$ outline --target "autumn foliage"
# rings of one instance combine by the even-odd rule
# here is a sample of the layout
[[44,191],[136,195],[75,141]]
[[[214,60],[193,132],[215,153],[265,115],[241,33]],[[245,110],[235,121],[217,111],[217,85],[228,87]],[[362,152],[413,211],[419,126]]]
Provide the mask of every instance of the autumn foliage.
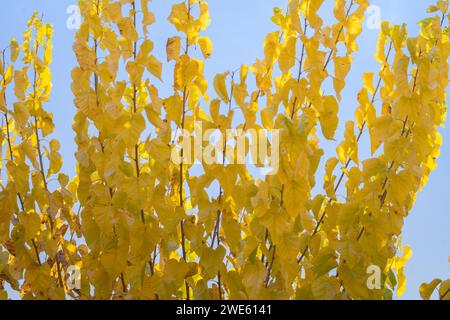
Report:
[[[324,21],[318,14],[324,0],[289,0],[286,8],[275,8],[272,20],[277,30],[267,35],[262,56],[253,63],[206,80],[204,73],[213,50],[212,41],[203,34],[210,22],[207,0],[187,0],[173,6],[168,20],[174,27],[164,58],[155,55],[148,31],[156,20],[151,11],[151,0],[79,0],[82,22],[72,45],[78,64],[73,69],[71,86],[76,114],[73,120],[76,146],[76,176],[70,177],[61,172],[60,144],[52,135],[55,124],[45,106],[51,94],[52,27],[33,14],[20,44],[15,40],[2,52],[0,109],[2,117],[0,136],[0,298],[8,298],[6,287],[18,292],[23,299],[47,298],[54,299],[389,299],[405,290],[404,268],[412,249],[401,244],[403,223],[436,164],[442,142],[438,129],[445,123],[449,57],[448,1],[439,0],[420,24],[420,34],[409,36],[405,25],[382,24],[375,56],[380,72],[364,74],[355,102],[355,120],[341,124],[345,129],[344,138],[336,135],[341,98],[357,47],[368,0],[334,0],[334,21]],[[277,129],[280,133],[280,168],[275,174],[257,178],[246,164],[200,164],[200,174],[192,174],[193,161],[186,161],[183,148],[179,165],[170,158],[178,141],[173,137],[177,130],[193,131],[197,121],[206,129]],[[436,280],[420,289],[423,298],[428,298],[437,287],[441,299],[449,299],[450,281]],[[159,92],[163,68],[173,68],[173,94],[164,98]],[[381,271],[381,289],[367,287],[368,267],[377,266]],[[73,289],[66,284],[70,265],[81,270],[81,286]],[[336,156],[324,160],[323,140],[336,141]],[[368,136],[370,156],[363,160],[361,137]],[[227,155],[235,148],[224,139],[217,151]],[[318,175],[319,167],[324,167],[325,176]]]

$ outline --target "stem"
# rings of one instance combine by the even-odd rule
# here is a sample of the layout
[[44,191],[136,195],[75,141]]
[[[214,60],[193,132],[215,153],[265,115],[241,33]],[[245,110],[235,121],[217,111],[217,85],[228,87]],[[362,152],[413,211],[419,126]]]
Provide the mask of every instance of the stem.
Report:
[[[9,118],[7,112],[4,113],[7,134],[6,135],[7,141],[7,145],[9,150],[10,156],[10,161],[14,162],[14,158],[11,139],[11,134],[9,124],[10,126]],[[32,243],[38,264],[42,266],[42,263],[39,255],[38,248],[34,239],[32,239]],[[19,192],[16,193],[19,202],[20,208],[24,213],[25,211],[24,200]],[[5,53],[3,49],[2,54],[2,63],[4,67],[5,65]],[[7,104],[6,93],[5,91],[3,94],[3,98],[5,102],[5,106]],[[5,75],[3,72],[3,77],[4,79]]]
[[[323,68],[322,71],[326,71],[326,70],[328,66],[331,61],[331,58],[335,51],[335,48],[332,48],[329,53]],[[345,25],[342,25],[339,31],[335,41],[335,46],[338,44],[339,38],[343,30],[344,26]],[[350,11],[354,3],[354,0],[352,0],[346,14],[346,19],[349,17]],[[312,102],[310,101],[308,104],[308,108],[310,108],[312,106]]]
[[[328,55],[326,62],[322,70],[323,71],[324,71],[328,68],[327,67],[331,60],[331,58],[335,51],[335,48],[332,48]],[[336,38],[335,45],[336,46],[338,42],[344,28],[344,23],[343,23],[340,28],[340,29]],[[351,0],[351,1],[346,13],[346,20],[348,19],[351,9],[354,4],[354,0]]]
[[[319,230],[320,225],[322,224],[325,218],[327,213],[326,210],[325,210],[317,222],[313,232],[311,236],[313,236],[317,234]],[[300,264],[305,256],[309,248],[308,244],[306,244],[306,246],[297,260],[298,263]],[[330,52],[327,59],[323,69],[324,72],[326,70],[331,60],[331,58],[334,52],[334,47]],[[346,15],[346,19],[349,17],[351,9],[354,4],[354,0],[351,0],[349,7],[347,10]],[[344,23],[341,27],[335,40],[335,45],[337,45],[340,36],[343,30],[344,26]],[[336,191],[338,187],[342,180],[343,176],[339,179],[338,185],[335,188]],[[350,164],[348,160],[346,166],[347,168]],[[310,101],[309,106],[313,105]],[[377,86],[377,91],[379,88],[379,84]],[[379,82],[380,84],[381,78],[381,76]],[[332,201],[332,199],[329,200]],[[374,101],[374,96],[373,99]]]
[[[181,160],[179,168],[180,173],[179,180],[179,204],[181,208],[184,208],[183,189],[184,180],[183,178],[184,154],[184,150],[185,149],[181,148]],[[185,126],[185,120],[187,99],[188,97],[187,86],[184,86],[183,91],[183,97],[182,114],[181,129],[184,130]],[[182,253],[184,261],[187,262],[186,246],[185,241],[184,222],[184,218],[180,223],[181,239]],[[185,278],[185,282],[186,296],[187,300],[190,300],[190,292],[189,285]],[[189,38],[186,34],[186,40],[185,55],[189,55]],[[188,4],[188,20],[190,20],[191,6],[189,1]]]
[[[99,80],[98,76],[97,71],[94,71],[94,91],[96,99],[96,107],[100,109],[99,88]],[[98,56],[98,48],[99,44],[96,38],[94,40],[95,65],[95,70],[97,70]],[[125,283],[124,276],[123,272],[121,272],[119,277],[122,285],[123,292],[128,292],[127,287]],[[105,155],[105,148],[103,138],[101,138],[101,132],[99,132],[99,137],[102,154]],[[103,181],[108,188],[110,197],[110,206],[114,195],[114,190],[104,181]],[[100,19],[100,0],[96,0],[96,14]],[[115,225],[113,223],[113,232],[115,237],[117,238],[117,234],[115,229]]]
[[[36,137],[39,165],[39,170],[43,180],[45,190],[49,193],[48,185],[45,173],[45,169],[43,161],[40,138],[39,133],[39,127],[38,118],[36,114],[37,110],[34,110],[35,113],[33,117],[34,119],[34,133]],[[35,63],[33,66],[33,108],[37,99],[37,71]],[[49,213],[50,222],[52,232],[53,234],[53,223],[52,218]],[[39,45],[36,40],[36,50],[35,54],[38,55]]]
[[[303,63],[305,55],[305,44],[303,41],[302,44],[301,57],[299,63],[299,68],[297,78],[297,83],[299,83],[303,72]],[[291,120],[293,119],[296,112],[296,106],[298,101],[298,97],[295,97],[293,102],[291,114]],[[303,34],[306,35],[308,25],[306,15],[304,18],[304,23]]]
[[125,283],[124,276],[123,272],[121,272],[120,277],[121,282],[123,291],[126,293],[128,292],[127,287]]
[[[384,205],[386,201],[388,192],[387,191],[388,176],[387,175],[393,168],[395,164],[395,160],[393,160],[390,164],[388,168],[388,173],[387,173],[384,181],[382,185],[382,194],[380,198],[380,207],[381,209]],[[400,137],[403,137],[405,134],[405,138],[408,138],[411,132],[412,126],[415,124],[413,123],[410,127],[407,132],[406,130],[407,122],[408,122],[409,116],[407,115],[404,120],[404,125],[403,123],[402,131]],[[417,79],[419,71],[419,68],[417,68],[416,73],[414,77],[414,79],[412,91],[414,93],[416,89]],[[357,241],[359,241],[366,230],[365,227],[362,227],[358,234],[357,239]]]
[[447,289],[445,293],[439,297],[439,300],[444,300],[444,299],[449,292],[450,292],[450,288],[448,289]]
[[[266,227],[264,241],[264,245],[267,249],[267,243],[269,234],[268,234],[269,232],[267,228]],[[262,262],[265,266],[267,262],[266,260],[266,257],[263,251],[261,258],[261,264]]]
[[38,248],[34,239],[32,239],[32,243],[36,257],[39,265],[42,265],[42,263],[39,255]]
[[[341,173],[340,177],[336,186],[334,190],[337,192],[343,180],[346,171],[351,163],[351,159],[349,158],[346,163],[344,168],[345,168]],[[381,76],[380,76],[375,90],[371,100],[372,105],[375,101],[376,97],[380,88],[382,80]],[[367,124],[366,120],[364,120],[364,121],[360,128],[358,133],[356,142],[359,143],[360,140]],[[393,43],[391,41],[389,47],[389,49],[385,60],[387,64],[389,62],[388,61],[390,54],[392,50]],[[384,65],[380,73],[381,74],[383,73],[386,68],[386,65]]]
[[48,185],[45,174],[45,170],[44,166],[42,153],[41,148],[39,133],[38,120],[36,116],[34,116],[34,121],[35,133],[37,141],[38,158],[39,162],[40,171],[43,181],[45,190],[48,192],[49,192]]
[[219,300],[223,300],[223,295],[221,281],[221,274],[219,270],[218,275],[218,286],[219,296]]
[[268,288],[268,284],[269,286],[271,272],[275,258],[276,250],[276,245],[274,245],[273,248],[272,253],[272,257],[270,263],[268,267],[267,273],[265,281],[265,288]]
[[[383,183],[382,188],[382,195],[380,198],[380,207],[381,209],[384,205],[387,198],[387,191],[386,187],[388,182],[388,177],[386,174],[386,177]],[[409,118],[408,114],[405,118],[404,123],[402,128],[401,137],[406,133],[405,137],[408,138],[411,132],[414,123],[411,125],[407,132],[406,131],[406,126]],[[417,64],[417,67],[413,82],[412,93],[414,93],[417,87],[417,80],[419,72],[419,67]],[[357,236],[357,241],[359,241],[366,230],[363,226]],[[388,169],[388,173],[392,170],[395,164],[395,161],[392,161]],[[446,15],[443,15],[440,22],[441,28],[442,28],[444,22],[445,16]],[[435,45],[437,45],[438,41],[437,42],[436,40]],[[419,56],[423,53],[421,52],[420,51]]]
[[[217,215],[217,220],[213,232],[213,236],[211,246],[214,246],[215,239],[217,239],[217,246],[221,245],[220,244],[220,224],[221,220],[222,210],[219,208]],[[230,98],[228,108],[228,112],[230,112],[232,107],[232,103],[234,88],[234,71],[231,77],[231,81]],[[227,144],[227,140],[226,131],[225,129],[224,140],[224,145],[222,153],[222,165],[225,166],[226,158]],[[218,271],[217,279],[218,277],[219,297],[222,301],[222,288],[220,271]],[[222,204],[222,200],[223,190],[221,185],[219,191],[219,195],[218,200],[219,206]]]
[[[135,157],[134,159],[135,163],[136,172],[137,180],[139,181],[140,174],[139,153],[139,145],[137,142],[134,147]],[[134,114],[137,113],[137,88],[135,83],[133,83],[133,109],[132,111]],[[133,16],[133,25],[136,30],[137,25],[136,22],[136,6],[135,1],[132,2]],[[133,44],[133,61],[135,61],[137,57],[137,44],[136,40]],[[141,220],[145,225],[145,217],[144,210],[141,208],[140,210]]]
[[[272,272],[273,265],[276,255],[276,245],[274,245],[271,241],[270,245],[269,252],[272,251],[272,257],[270,262],[267,260],[265,264],[266,268],[268,267],[265,282],[265,288],[267,288],[270,282],[271,270]],[[282,185],[280,195],[280,208],[283,209],[284,201],[284,185]],[[267,231],[266,236],[268,236],[268,232]]]
[[[220,230],[221,210],[219,209],[218,211],[216,224],[215,226],[211,245],[213,246],[215,241],[215,238],[217,238],[217,245],[219,245],[220,241]],[[225,166],[226,159],[227,143],[226,131],[225,129],[224,140],[224,144],[222,152],[222,165]],[[232,100],[234,89],[234,84],[233,82],[234,78],[234,74],[233,72],[231,79],[232,80],[230,92],[230,99],[228,107],[228,112],[230,112],[232,107]],[[219,205],[221,205],[223,192],[222,186],[220,186],[219,189],[219,194],[218,201]]]
[[[37,76],[38,78],[37,70],[36,61],[34,61],[33,66],[33,92],[34,132],[36,139],[37,148],[39,164],[39,169],[47,196],[50,194],[47,179],[45,174],[45,170],[42,153],[41,142],[39,132],[39,122],[37,114],[36,104],[37,98]],[[55,260],[57,269],[58,279],[58,285],[65,290],[64,284],[61,271],[61,267],[58,261],[58,257],[56,255]],[[54,224],[53,219],[50,212],[46,212],[48,217],[50,225],[50,230],[53,238],[55,236],[54,231]],[[35,39],[35,59],[37,59],[39,52],[40,47],[39,42]],[[38,263],[41,264],[36,244],[33,238],[32,243],[34,247],[36,255],[37,255]]]

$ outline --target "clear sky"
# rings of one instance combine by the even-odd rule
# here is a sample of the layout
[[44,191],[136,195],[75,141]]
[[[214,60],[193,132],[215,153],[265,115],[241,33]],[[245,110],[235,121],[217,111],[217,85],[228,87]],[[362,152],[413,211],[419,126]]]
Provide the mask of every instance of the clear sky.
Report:
[[[450,254],[450,213],[448,202],[450,195],[450,130],[446,128],[441,130],[444,140],[438,169],[432,175],[423,193],[419,194],[414,208],[407,219],[404,228],[404,244],[409,244],[415,253],[406,268],[408,282],[406,292],[402,298],[414,299],[419,298],[418,288],[421,283],[437,277],[450,279],[450,263],[446,260]],[[68,6],[76,4],[76,0],[16,0],[3,2],[0,14],[0,48],[7,46],[11,37],[21,39],[27,20],[34,10],[44,13],[44,20],[54,25],[54,61],[52,67],[54,88],[47,108],[54,113],[56,128],[55,136],[61,141],[65,172],[72,175],[74,171],[74,155],[75,147],[71,126],[75,108],[72,102],[73,97],[70,89],[71,69],[77,64],[71,47],[76,30],[69,30],[66,25]],[[213,56],[207,63],[205,72],[208,79],[213,79],[214,74],[228,70],[234,70],[242,64],[250,64],[257,58],[262,56],[262,46],[265,35],[276,29],[270,20],[273,6],[285,7],[287,0],[209,0],[212,23],[207,32],[214,44]],[[369,28],[365,24],[363,33],[359,39],[360,50],[357,54],[343,94],[340,115],[340,128],[337,134],[339,140],[342,136],[343,120],[352,118],[356,104],[356,94],[361,87],[362,72],[367,71],[377,72],[378,67],[373,58],[378,30]],[[411,35],[418,32],[417,22],[426,16],[426,8],[435,0],[370,0],[371,4],[379,6],[382,19],[397,23],[407,23]],[[175,29],[167,23],[167,18],[172,4],[182,0],[154,0],[150,8],[154,11],[158,21],[151,29],[151,36],[155,44],[155,51],[160,60],[165,60],[165,46],[167,37],[175,35]],[[167,69],[163,74],[162,95],[168,95],[170,88],[170,73]],[[335,144],[325,143],[326,156],[334,153]],[[328,10],[324,15],[325,24],[332,16],[332,11]],[[325,0],[326,5],[332,5],[334,0]]]

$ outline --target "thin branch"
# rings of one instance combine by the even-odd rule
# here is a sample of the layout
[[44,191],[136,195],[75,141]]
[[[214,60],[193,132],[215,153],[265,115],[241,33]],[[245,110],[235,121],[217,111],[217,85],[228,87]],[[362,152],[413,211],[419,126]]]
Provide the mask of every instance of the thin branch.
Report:
[[[334,46],[330,51],[327,58],[326,62],[322,70],[323,71],[325,71],[327,68],[335,51],[335,50]],[[343,22],[338,32],[335,43],[335,47],[338,44],[339,40],[345,25]],[[351,1],[346,13],[346,20],[347,20],[350,14],[351,9],[354,4],[354,0],[351,0]]]
[[[179,168],[180,173],[179,178],[179,204],[181,208],[184,208],[183,189],[184,180],[183,176],[184,156],[184,150],[185,149],[181,148],[181,160]],[[187,86],[183,87],[182,110],[182,114],[181,129],[184,130],[185,126],[186,107],[188,95]],[[187,263],[187,257],[185,241],[184,219],[180,222],[181,240],[183,260]],[[190,300],[190,291],[188,283],[185,278],[185,282],[186,294],[187,300]],[[186,40],[185,55],[189,55],[189,38],[190,37],[186,36]],[[191,6],[189,1],[188,3],[188,20],[190,20],[191,14]]]
[[[337,184],[335,187],[334,191],[337,192],[342,182],[346,172],[352,160],[349,158],[346,163],[344,168],[342,171]],[[374,104],[377,95],[381,85],[382,79],[382,77],[380,76],[377,83],[375,90],[372,96],[371,103],[372,104]],[[392,50],[393,44],[394,43],[390,42],[388,52],[386,56],[385,63],[386,63],[383,67],[380,73],[381,74],[384,72],[387,67],[388,60]],[[359,143],[360,140],[367,124],[366,120],[364,120],[363,123],[359,129],[359,132],[357,136],[356,142]]]
[[[382,185],[382,194],[380,198],[380,207],[381,209],[384,205],[387,198],[387,189],[386,189],[388,181],[388,177],[387,175],[393,168],[395,164],[395,160],[393,160],[390,164],[384,181]],[[400,137],[403,137],[405,134],[405,138],[408,138],[411,132],[414,123],[409,127],[408,131],[406,131],[407,123],[409,119],[409,115],[407,115],[404,120]],[[413,81],[412,93],[414,93],[417,87],[417,80],[419,72],[419,67],[417,66],[416,72]],[[357,236],[357,241],[359,241],[366,230],[365,227],[362,227]],[[419,57],[422,53],[420,51]]]
[[274,245],[273,248],[272,253],[272,257],[269,265],[268,268],[265,280],[265,288],[269,287],[267,286],[269,285],[271,272],[275,258],[276,250],[276,245]]
[[[323,222],[325,218],[327,213],[325,208],[323,213],[317,222],[311,236],[313,236],[317,234],[319,230],[320,226]],[[309,248],[308,244],[306,244],[306,245],[300,256],[296,261],[300,264],[304,258]],[[331,59],[331,57],[334,52],[334,48],[333,47],[328,56],[328,58],[324,66],[323,71],[325,71]],[[349,17],[351,9],[354,4],[354,0],[351,0],[349,7],[347,10],[346,15],[346,20]],[[342,25],[338,34],[335,41],[335,46],[339,42],[339,38],[341,33],[343,30],[344,25]],[[338,187],[342,178],[340,178],[338,184],[335,188],[336,191]],[[313,105],[310,101],[309,106]],[[377,90],[379,87],[379,85],[377,85]],[[348,161],[347,167],[350,163]],[[332,199],[330,199],[331,203]],[[381,76],[380,79],[381,81]],[[376,94],[375,92],[374,95]]]
[[[37,111],[38,110],[34,109],[34,133],[36,138],[37,149],[39,164],[39,170],[41,174],[44,186],[47,196],[51,193],[48,187],[47,179],[45,174],[45,170],[42,153],[41,142],[39,132],[39,123],[37,115]],[[33,108],[35,108],[36,103],[37,99],[37,69],[36,60],[33,63]],[[55,260],[57,269],[58,279],[59,286],[65,290],[65,288],[61,271],[61,266],[56,255]],[[53,218],[48,210],[47,213],[50,225],[50,230],[53,237],[54,235],[54,225]],[[35,57],[38,57],[40,47],[39,43],[36,39],[35,42],[36,47],[35,50]],[[35,251],[38,256],[37,247],[33,239],[33,246],[35,246]],[[40,262],[40,258],[38,258],[38,262]]]
[[445,293],[442,295],[440,295],[439,300],[444,300],[444,299],[450,291],[450,287],[449,289],[447,289]]
[[[297,83],[299,83],[303,72],[303,63],[305,55],[305,44],[302,40],[301,58],[300,56],[298,75],[297,73]],[[296,96],[294,99],[292,106],[291,115],[291,120],[293,119],[296,112],[296,106],[298,101],[298,97]],[[304,23],[303,34],[306,35],[308,25],[306,15],[304,18]]]
[[[140,173],[139,154],[139,143],[136,143],[134,147],[135,156],[134,160],[135,162],[136,176],[139,184]],[[133,109],[132,111],[134,114],[137,113],[137,88],[135,83],[133,83],[133,95],[132,99],[133,103]],[[132,2],[133,16],[133,26],[136,30],[137,27],[136,18],[136,5],[135,1]],[[136,40],[133,44],[133,62],[135,62],[137,57],[137,42]],[[141,220],[145,225],[145,216],[143,208],[140,209]]]

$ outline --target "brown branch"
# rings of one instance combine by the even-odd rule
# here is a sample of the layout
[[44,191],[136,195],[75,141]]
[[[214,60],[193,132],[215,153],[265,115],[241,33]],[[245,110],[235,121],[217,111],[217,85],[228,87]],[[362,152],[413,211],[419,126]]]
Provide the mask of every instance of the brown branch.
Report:
[[[139,156],[139,143],[136,143],[134,147],[135,156],[134,158],[136,174],[137,179],[139,184],[140,171]],[[132,96],[133,104],[133,108],[132,112],[137,114],[137,88],[135,83],[133,83],[133,98]],[[133,16],[133,26],[136,30],[137,27],[136,18],[136,6],[135,1],[132,2]],[[137,41],[133,41],[133,61],[135,61],[137,57]],[[144,210],[141,208],[140,210],[141,220],[145,225],[145,217]]]
[[[325,71],[327,68],[335,51],[335,48],[332,48],[329,53],[325,64],[322,70],[323,71]],[[339,40],[340,37],[344,28],[344,24],[343,22],[338,32],[335,43],[335,47],[338,44]],[[351,0],[350,4],[346,12],[346,20],[347,20],[350,14],[351,9],[354,4],[354,0]]]
[[[179,168],[180,173],[179,178],[179,204],[181,208],[184,208],[183,189],[184,180],[183,177],[184,155],[184,150],[185,149],[181,148],[181,160]],[[184,130],[185,126],[186,107],[188,95],[187,86],[184,86],[183,91],[182,117],[181,124],[181,129]],[[187,257],[185,241],[184,218],[180,223],[181,241],[183,260],[187,263]],[[185,278],[185,282],[186,294],[187,300],[190,300],[190,291],[188,283]],[[189,55],[189,38],[186,34],[186,40],[185,55]],[[188,1],[188,11],[187,16],[190,21],[191,13],[191,5]]]
[[35,239],[32,239],[32,243],[36,257],[39,265],[42,265],[42,263],[39,255],[38,248],[36,244]]
[[272,258],[268,267],[268,268],[265,280],[265,288],[267,288],[269,284],[270,280],[270,277],[273,265],[275,259],[276,249],[276,245],[273,246],[272,254]]
[[125,283],[124,276],[123,272],[121,272],[120,277],[121,282],[123,291],[126,293],[128,292],[128,291],[127,287]]
[[[219,208],[217,215],[217,220],[215,226],[211,245],[213,246],[216,238],[217,238],[217,245],[221,244],[220,243],[220,223],[222,211]],[[228,106],[228,112],[230,112],[232,107],[232,102],[234,90],[234,72],[233,72],[231,77],[231,81],[230,98]],[[222,152],[222,166],[225,166],[226,159],[227,143],[227,138],[226,133],[225,131],[224,138],[224,144]],[[223,190],[222,186],[220,184],[219,191],[218,202],[220,206],[222,202]]]
[[[276,245],[273,244],[273,242],[270,242],[269,250],[269,254],[271,250],[272,252],[272,257],[270,263],[268,259],[266,259],[265,266],[267,268],[267,272],[265,282],[265,288],[267,288],[270,282],[270,278],[273,266],[274,261],[276,256]],[[284,201],[284,185],[282,185],[280,195],[280,208],[283,209]],[[267,241],[268,235],[268,231],[266,228],[266,243]]]
[[[345,173],[350,165],[352,160],[349,158],[346,163],[344,169],[342,171],[337,184],[335,187],[334,191],[337,192],[343,180]],[[372,104],[374,103],[382,82],[382,77],[380,76],[378,81],[374,92],[372,96],[371,103]],[[366,120],[364,120],[363,123],[359,129],[359,132],[357,136],[356,142],[359,143],[360,140],[367,124]],[[388,51],[388,52],[386,56],[385,63],[388,63],[388,61],[390,54],[392,50],[393,43],[391,41],[390,43]],[[384,72],[387,66],[385,65],[384,65],[380,73],[381,74]]]
[[[267,227],[265,231],[264,241],[264,245],[267,249],[267,244],[269,233]],[[262,252],[261,259],[261,264],[262,262],[265,266],[267,263],[266,257],[264,253],[264,252]]]
[[[96,107],[100,109],[99,88],[99,79],[97,71],[92,72],[94,76],[94,91],[96,99]],[[95,71],[97,70],[98,56],[98,48],[99,44],[97,40],[98,39],[94,39],[94,43],[95,65]],[[124,276],[123,272],[121,272],[119,277],[120,277],[123,292],[127,292],[127,287],[125,283]],[[105,180],[105,186],[108,188],[110,197],[110,202],[112,201],[114,194],[113,188],[109,186]],[[100,17],[100,0],[96,0],[96,14]],[[105,147],[102,140],[100,143],[102,154],[105,155]],[[115,237],[117,238],[117,234],[115,229],[115,225],[113,223],[113,232]]]
[[[36,144],[38,156],[39,165],[39,169],[47,196],[48,197],[50,193],[48,186],[43,159],[42,153],[41,142],[39,132],[39,123],[35,106],[37,98],[37,71],[36,60],[33,63],[33,96],[34,128],[34,132],[36,139]],[[57,266],[58,282],[59,286],[65,290],[63,279],[61,272],[61,267],[58,260],[57,255],[55,258],[56,268]],[[47,211],[47,216],[49,220],[50,226],[50,230],[53,237],[54,237],[54,224],[53,219],[50,212]],[[40,47],[39,42],[35,39],[35,58],[39,57],[38,56]],[[35,249],[35,252],[38,257],[38,263],[41,264],[41,263],[37,249],[34,239],[33,240],[33,245]]]
[[[299,68],[297,76],[297,83],[299,83],[303,72],[303,63],[305,55],[305,44],[302,40],[302,46],[301,55],[299,63]],[[296,96],[294,99],[292,106],[291,115],[291,120],[293,119],[296,112],[296,106],[298,101],[298,97]],[[306,15],[304,18],[304,24],[303,33],[306,37],[307,27],[308,27]]]
[[444,300],[444,299],[450,291],[450,287],[449,289],[447,289],[445,293],[442,295],[440,295],[439,300]]
[[[381,197],[380,198],[380,205],[381,209],[384,205],[387,197],[387,189],[386,189],[388,181],[388,176],[386,176],[382,186],[382,190],[383,192]],[[409,114],[405,118],[402,129],[401,136],[401,137],[406,133],[406,137],[407,139],[411,131],[414,124],[414,123],[411,125],[407,132],[406,131],[406,126],[409,118]],[[413,81],[412,93],[414,93],[417,87],[417,82],[419,71],[419,66],[417,65],[416,73],[415,73]],[[359,233],[358,232],[357,241],[359,241],[360,240],[365,231],[365,227],[362,227]],[[395,161],[392,161],[388,169],[388,173],[391,171],[395,164]],[[441,29],[442,27],[444,22],[445,16],[445,14],[443,14],[440,23]],[[437,45],[439,41],[435,40],[435,45]],[[419,57],[423,54],[420,50]]]
[[[317,222],[311,236],[313,236],[317,234],[319,230],[320,226],[323,222],[325,218],[327,213],[325,207],[325,210]],[[308,244],[306,244],[306,245],[300,256],[297,260],[297,261],[300,265],[301,262],[304,258],[309,248]],[[324,72],[326,70],[331,60],[331,58],[334,52],[334,48],[333,47],[329,53],[329,54],[323,69]],[[349,17],[351,9],[354,4],[354,0],[351,0],[349,7],[347,10],[346,15],[346,20]],[[340,29],[336,38],[335,43],[335,47],[339,41],[339,39],[344,27],[344,23]],[[337,190],[343,178],[343,174],[342,174],[337,186],[335,187],[335,191]],[[380,86],[381,78],[381,76],[377,86],[377,92]],[[346,169],[350,164],[350,160],[348,160],[346,164]],[[309,102],[309,108],[312,104],[312,102]],[[361,133],[358,140],[359,140],[362,133]],[[375,97],[376,93],[375,91],[374,95]],[[332,200],[334,199],[330,199],[330,203]],[[374,101],[374,96],[373,99]]]
[[[323,67],[322,71],[326,71],[327,68],[335,51],[335,48],[332,48],[329,53],[325,63]],[[335,40],[334,46],[337,46],[339,39],[344,27],[344,24],[342,24],[338,33]],[[296,109],[296,105],[298,101],[295,97],[293,104],[293,109],[291,115],[291,119],[293,119],[293,117],[297,111]],[[354,4],[354,0],[351,0],[351,1],[346,13],[346,20],[347,20],[350,14],[351,9]],[[312,107],[312,102],[308,102],[308,108]],[[305,18],[305,31],[306,29],[306,20]],[[298,82],[300,81],[300,73],[299,75]]]
[[[10,156],[10,161],[14,162],[14,157],[13,153],[11,137],[10,124],[7,112],[4,112],[5,121],[6,127],[6,135],[7,145],[9,150]],[[38,264],[42,265],[38,250],[38,248],[34,239],[32,239],[32,243]],[[16,193],[22,212],[25,212],[24,200],[23,199],[20,193],[21,192],[16,192]],[[2,54],[2,65],[5,66],[5,52],[3,49]],[[6,105],[7,101],[6,94],[6,90],[3,94],[3,99]],[[3,80],[5,77],[5,75],[3,71]]]
[[[388,168],[388,171],[382,185],[382,194],[380,198],[380,207],[381,209],[384,205],[386,200],[388,192],[387,193],[388,174],[393,168],[395,164],[395,160],[393,160],[390,164]],[[405,134],[405,138],[408,138],[410,134],[412,129],[413,123],[410,128],[406,132],[407,123],[409,119],[409,115],[407,115],[404,120],[400,137],[403,137]],[[412,93],[414,93],[416,89],[417,79],[419,71],[419,68],[417,68],[413,84]],[[359,241],[366,230],[364,226],[363,226],[359,232],[357,236],[357,241]]]
[[219,296],[219,300],[223,300],[223,295],[221,281],[221,274],[219,270],[218,273],[218,288]]

